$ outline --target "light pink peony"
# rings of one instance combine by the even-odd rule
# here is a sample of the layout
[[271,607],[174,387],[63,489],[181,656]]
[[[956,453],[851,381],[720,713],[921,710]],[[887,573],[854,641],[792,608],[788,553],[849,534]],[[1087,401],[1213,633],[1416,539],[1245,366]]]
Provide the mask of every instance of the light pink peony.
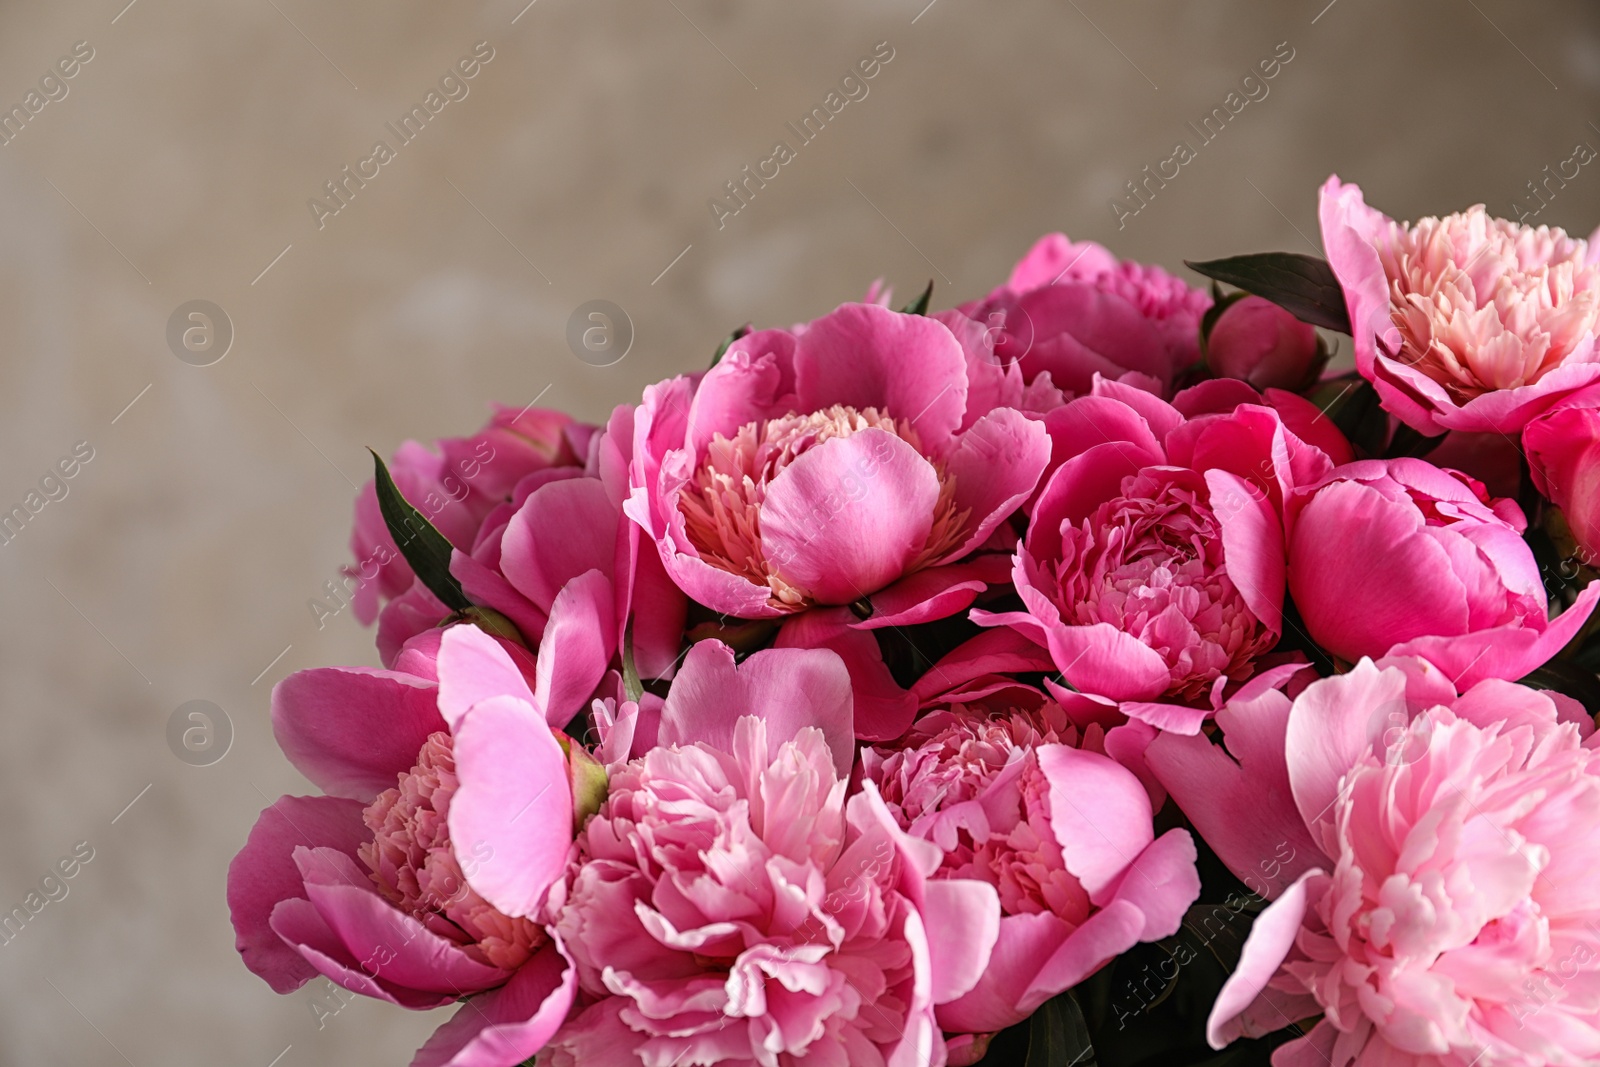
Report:
[[1043,236],[1014,268],[1010,280],[983,299],[961,306],[962,312],[987,328],[993,339],[995,357],[1003,364],[1017,364],[1030,384],[1043,375],[1068,394],[1089,392],[1096,374],[1168,396],[1178,375],[1199,360],[1199,323],[1212,302],[1210,296],[1155,266],[1122,261],[1095,242],[1073,242],[1061,233]]
[[1365,659],[1347,674],[1313,683],[1294,701],[1270,692],[1227,724],[1229,746],[1244,762],[1237,766],[1202,738],[1160,737],[1152,744],[1149,759],[1207,841],[1236,872],[1253,872],[1276,842],[1294,843],[1269,907],[1256,919],[1237,970],[1218,996],[1207,1031],[1214,1048],[1321,1014],[1313,1030],[1274,1053],[1275,1067],[1469,1067],[1473,1064],[1576,1067],[1600,1059],[1600,890],[1592,876],[1600,854],[1600,757],[1593,752],[1592,723],[1572,701],[1507,682],[1485,680],[1458,697],[1447,679],[1423,660],[1397,659],[1380,667]]
[[1526,456],[1531,477],[1539,492],[1560,508],[1578,548],[1578,560],[1590,567],[1600,565],[1600,387],[1591,386],[1572,396],[1558,406],[1530,421],[1521,434],[1522,452]]
[[[574,833],[574,766],[582,767],[581,752],[553,732],[516,664],[498,642],[471,626],[454,626],[438,642],[436,681],[424,675],[356,668],[299,671],[273,690],[273,722],[280,745],[299,769],[328,796],[284,797],[265,810],[229,869],[228,898],[239,950],[247,966],[284,994],[320,974],[352,991],[418,1010],[473,998],[420,1049],[412,1067],[515,1067],[537,1051],[567,1016],[577,979],[566,949],[548,927],[550,893],[561,885]],[[406,663],[428,669],[421,657],[407,652]]]
[[[969,409],[969,361],[978,358],[938,319],[849,304],[808,325],[803,332],[761,330],[734,343],[717,366],[702,376],[680,377],[648,388],[638,411],[627,513],[653,540],[669,575],[692,599],[717,612],[741,618],[782,618],[811,608],[874,601],[886,590],[888,609],[873,612],[875,625],[924,620],[931,602],[946,616],[968,605],[985,584],[961,564],[1028,498],[1049,456],[1044,427],[1011,409]],[[957,603],[946,594],[957,587],[968,594]]]
[[1322,189],[1320,212],[1323,241],[1331,265],[1342,286],[1354,335],[1357,370],[1376,387],[1388,411],[1426,435],[1451,430],[1514,432],[1560,398],[1600,378],[1596,336],[1600,328],[1600,248],[1557,229],[1533,228],[1489,216],[1481,205],[1444,218],[1426,218],[1413,225],[1398,223],[1365,204],[1360,188],[1332,176]]
[[986,625],[1012,625],[1048,649],[1072,689],[1121,704],[1123,713],[1160,728],[1194,732],[1232,687],[1250,678],[1281,635],[1285,573],[1282,505],[1294,486],[1321,476],[1331,465],[1325,453],[1289,432],[1277,412],[1244,384],[1219,379],[1185,391],[1169,404],[1143,391],[1100,379],[1092,392],[1045,417],[1060,464],[1038,497],[1027,536],[1014,555],[1013,578],[1027,611],[993,614],[974,610],[972,618]]
[[[437,453],[412,440],[403,443],[387,465],[402,495],[460,549],[470,549],[486,516],[511,497],[518,480],[537,471],[582,467],[593,428],[575,422],[563,413],[542,409],[513,409],[497,405],[488,424],[472,437],[439,440]],[[350,548],[357,562],[345,568],[346,585],[353,590],[352,602],[359,621],[372,624],[383,604],[406,593],[414,585],[414,575],[390,536],[378,506],[374,483],[368,480],[357,499]],[[396,648],[412,633],[408,633],[392,644]]]
[[1423,656],[1465,688],[1484,678],[1518,679],[1548,661],[1577,633],[1593,609],[1600,585],[1585,590],[1573,606],[1551,621],[1539,568],[1522,535],[1526,522],[1514,501],[1491,499],[1481,483],[1415,458],[1358,461],[1335,469],[1319,482],[1299,489],[1290,504],[1289,590],[1311,636],[1321,646],[1346,661],[1387,654]]
[[1213,325],[1206,344],[1206,364],[1213,375],[1245,381],[1258,389],[1278,388],[1293,391],[1304,389],[1314,384],[1327,359],[1314,327],[1301,321],[1274,303],[1254,295],[1242,297],[1226,307]]
[[945,1051],[934,1008],[971,990],[988,961],[999,921],[997,894],[988,883],[968,879],[927,880],[940,863],[936,848],[899,831],[871,785],[845,802],[853,748],[849,676],[839,658],[824,650],[766,650],[735,667],[731,648],[709,640],[693,647],[669,694],[661,723],[661,745],[615,773],[607,800],[579,837],[579,858],[558,930],[573,953],[587,1007],[554,1038],[551,1063],[597,1067],[618,1063],[943,1065]]
[[974,879],[995,886],[1002,910],[997,942],[984,975],[968,993],[937,1008],[937,1019],[947,1034],[990,1034],[1024,1020],[1044,1001],[1082,981],[1112,957],[1139,943],[1172,935],[1199,891],[1194,845],[1186,830],[1173,830],[1154,838],[1151,800],[1135,775],[1104,754],[1104,732],[1099,726],[1078,727],[1058,704],[1036,700],[995,713],[983,706],[958,705],[928,712],[898,744],[864,749],[860,761],[865,780],[875,783],[901,829],[938,847],[942,857],[934,878]]

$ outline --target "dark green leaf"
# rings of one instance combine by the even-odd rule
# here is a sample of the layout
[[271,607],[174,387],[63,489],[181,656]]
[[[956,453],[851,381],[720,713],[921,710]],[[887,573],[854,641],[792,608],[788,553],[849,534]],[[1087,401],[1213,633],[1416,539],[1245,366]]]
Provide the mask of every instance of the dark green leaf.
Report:
[[902,313],[916,315],[925,315],[930,304],[934,281],[931,278],[926,287],[918,297],[901,309]]
[[448,608],[459,613],[473,606],[459,583],[449,571],[452,545],[417,509],[407,502],[394,482],[383,460],[369,448],[375,462],[375,487],[380,510],[391,536],[418,579]]
[[721,341],[709,366],[714,368],[723,357],[730,346],[735,342],[751,332],[751,327],[748,323],[733,331]]
[[1036,1011],[1029,1022],[1029,1044],[1025,1067],[1097,1067],[1094,1050],[1082,1010],[1070,992],[1049,1000]]
[[1343,291],[1329,264],[1321,258],[1295,253],[1279,252],[1247,255],[1197,263],[1185,262],[1196,272],[1270,300],[1305,322],[1346,334],[1351,332]]
[[1393,458],[1410,457],[1419,458],[1429,453],[1444,440],[1443,434],[1430,436],[1423,434],[1404,423],[1399,423],[1396,427],[1394,433],[1384,454],[1384,458]]
[[1571,662],[1560,660],[1553,660],[1519,680],[1522,684],[1534,688],[1559,692],[1580,702],[1591,717],[1600,711],[1600,679],[1594,672]]
[[1364,456],[1374,458],[1382,455],[1389,433],[1388,416],[1375,389],[1363,379],[1352,375],[1344,378],[1328,380],[1320,384],[1309,397]]
[[637,670],[633,649],[633,627],[630,621],[625,634],[622,659],[624,692],[626,700],[639,701],[643,692],[643,685]]

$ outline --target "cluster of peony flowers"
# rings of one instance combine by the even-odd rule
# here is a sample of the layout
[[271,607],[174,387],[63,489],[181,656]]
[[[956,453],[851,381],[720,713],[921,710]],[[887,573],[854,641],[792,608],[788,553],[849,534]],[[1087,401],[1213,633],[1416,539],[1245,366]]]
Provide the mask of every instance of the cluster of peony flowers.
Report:
[[[1197,1063],[1238,1038],[1279,1067],[1454,1067],[1600,1063],[1600,765],[1596,737],[1600,523],[1600,274],[1594,244],[1469,211],[1408,226],[1381,215],[1336,177],[1321,191],[1327,277],[1344,299],[1313,318],[1350,323],[1355,369],[1327,370],[1336,345],[1303,320],[1305,294],[1211,292],[1092,243],[1045,236],[988,296],[946,311],[895,310],[883,286],[804,325],[739,332],[706,369],[659,382],[594,426],[554,411],[502,408],[472,437],[401,446],[357,500],[346,586],[360,622],[377,624],[377,666],[306,669],[275,686],[270,713],[277,743],[319,794],[283,797],[264,811],[229,870],[228,900],[243,962],[282,994],[317,978],[415,1011],[458,1005],[416,1055],[414,1067],[926,1066],[1021,1063],[1129,1062],[1117,1031],[1152,1006],[1113,1006],[1125,961],[1165,959],[1161,1062]],[[1196,911],[1226,899],[1250,930],[1221,978],[1186,966]]]

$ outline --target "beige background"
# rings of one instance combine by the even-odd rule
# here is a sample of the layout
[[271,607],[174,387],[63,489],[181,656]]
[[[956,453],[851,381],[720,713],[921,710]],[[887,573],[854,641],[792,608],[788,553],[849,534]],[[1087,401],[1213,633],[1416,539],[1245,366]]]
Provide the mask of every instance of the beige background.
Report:
[[[986,292],[1039,232],[1057,228],[1163,264],[1315,241],[1315,187],[1335,169],[1397,216],[1447,211],[1481,200],[1503,214],[1528,182],[1600,134],[1600,25],[1592,3],[1471,0],[1152,3],[881,0],[800,4],[719,0],[316,3],[312,0],[59,0],[25,5],[0,6],[0,103],[9,108],[76,41],[89,40],[96,57],[0,156],[0,509],[11,507],[80,439],[96,457],[12,544],[0,546],[1,912],[83,839],[96,857],[0,955],[0,1065],[129,1064],[133,1067],[402,1064],[438,1020],[361,1001],[317,1028],[310,989],[279,999],[237,961],[224,902],[225,865],[268,799],[307,788],[271,743],[267,691],[288,672],[317,664],[376,662],[367,634],[344,612],[319,631],[307,603],[344,561],[352,489],[367,473],[363,449],[472,431],[490,399],[561,406],[595,420],[657,378],[701,365],[733,325],[795,322],[856,296],[880,273],[908,294],[935,276],[937,306]],[[320,232],[305,204],[480,39],[496,53],[471,86]],[[882,40],[896,55],[856,102],[719,233],[705,203]],[[1106,203],[1285,40],[1296,57],[1234,123],[1119,233]],[[637,329],[632,353],[606,370],[580,363],[564,344],[568,314],[591,297],[621,304]],[[205,369],[180,363],[164,342],[168,315],[194,297],[221,304],[238,334],[227,358]],[[219,703],[237,734],[223,761],[198,769],[175,759],[164,734],[172,709],[193,698]],[[1600,219],[1600,165],[1586,167],[1539,218],[1586,232]]]

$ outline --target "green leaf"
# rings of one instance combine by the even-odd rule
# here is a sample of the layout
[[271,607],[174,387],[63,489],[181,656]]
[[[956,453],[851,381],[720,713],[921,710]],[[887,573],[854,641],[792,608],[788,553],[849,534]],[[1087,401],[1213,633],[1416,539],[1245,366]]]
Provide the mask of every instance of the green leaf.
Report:
[[1351,328],[1342,288],[1327,261],[1314,256],[1282,252],[1245,255],[1197,263],[1185,261],[1187,266],[1201,274],[1270,300],[1305,322],[1349,335]]
[[633,651],[633,629],[630,621],[625,634],[622,661],[622,673],[625,699],[636,702],[640,699],[644,690],[641,678],[638,672]]
[[720,343],[709,366],[714,367],[718,364],[732,344],[751,332],[750,323],[737,328],[724,338]]
[[375,462],[375,488],[380,510],[391,536],[418,579],[447,607],[456,612],[462,612],[474,606],[448,568],[453,549],[450,543],[400,492],[381,457],[369,448]]
[[901,309],[902,313],[914,315],[926,315],[931,299],[934,284],[931,278],[927,286],[919,296]]
[[1070,992],[1053,998],[1040,1007],[1030,1019],[1028,1052],[1024,1067],[1097,1067],[1094,1050],[1083,1012]]

